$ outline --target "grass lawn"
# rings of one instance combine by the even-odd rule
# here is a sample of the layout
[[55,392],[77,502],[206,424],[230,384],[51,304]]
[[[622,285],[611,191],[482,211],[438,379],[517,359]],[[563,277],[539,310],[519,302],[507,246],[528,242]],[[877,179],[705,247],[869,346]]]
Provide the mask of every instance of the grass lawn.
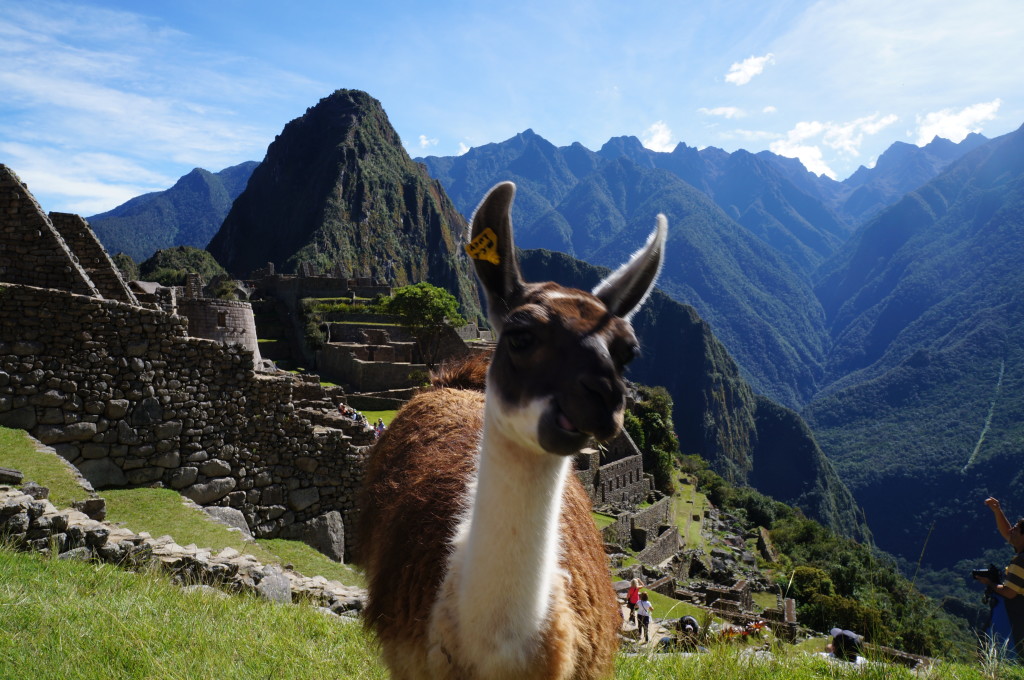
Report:
[[33,481],[49,488],[51,502],[60,507],[68,507],[73,500],[84,500],[90,496],[79,484],[71,468],[57,455],[39,453],[24,431],[0,427],[0,467],[12,468],[21,471],[25,476],[23,482]]
[[390,426],[391,423],[398,411],[396,410],[373,411],[369,410],[360,412],[366,417],[368,422],[372,424],[375,424],[378,418],[382,418],[384,422],[385,426]]
[[81,679],[150,679],[213,680],[263,678],[286,679],[387,678],[372,640],[358,623],[346,623],[310,607],[275,604],[252,595],[222,597],[202,592],[186,593],[156,573],[134,573],[109,565],[51,559],[0,549],[0,678]]
[[608,515],[596,512],[592,512],[591,514],[599,531],[615,523],[616,518]]
[[[305,606],[275,604],[247,594],[221,597],[201,592],[186,593],[158,574],[128,572],[112,566],[44,558],[0,548],[0,678],[39,678],[43,680],[140,680],[154,678],[177,680],[242,680],[270,678],[277,680],[323,680],[341,678],[383,680],[389,676],[380,661],[374,640],[356,623],[347,623]],[[693,655],[632,653],[626,644],[616,661],[614,680],[1024,680],[1024,669],[999,661],[973,665],[941,663],[917,674],[898,666],[876,663],[860,666],[834,663],[814,655],[824,644],[820,637],[799,647],[775,644],[767,655],[742,642],[712,644],[707,652]]]
[[[170,534],[179,545],[193,544],[216,551],[229,547],[253,556],[264,564],[291,564],[296,571],[310,577],[318,575],[349,585],[365,586],[362,574],[351,566],[335,562],[302,542],[279,539],[244,540],[241,534],[212,519],[201,510],[185,502],[179,493],[171,489],[149,488],[105,489],[99,493],[107,501],[107,521],[120,524],[137,533],[145,531],[156,537]],[[70,500],[83,500],[88,496],[78,485],[72,472],[57,456],[36,451],[24,431],[0,428],[0,466],[17,469],[26,474],[25,478],[50,488],[50,501],[59,508],[68,507]]]
[[[695,485],[678,482],[672,503],[675,522],[687,548],[706,548],[705,541],[702,533],[702,517],[708,505],[707,497],[696,491]],[[701,519],[694,519],[695,515]]]

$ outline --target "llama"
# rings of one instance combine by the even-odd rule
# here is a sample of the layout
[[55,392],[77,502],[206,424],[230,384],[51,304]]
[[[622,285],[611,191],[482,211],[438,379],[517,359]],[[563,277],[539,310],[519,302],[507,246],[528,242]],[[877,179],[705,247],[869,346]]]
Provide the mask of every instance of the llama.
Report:
[[[375,631],[393,679],[602,679],[612,673],[621,619],[602,542],[592,519],[590,500],[572,469],[572,458],[590,439],[609,440],[621,430],[625,400],[624,368],[638,350],[629,319],[649,293],[661,267],[668,223],[661,214],[645,246],[590,293],[551,283],[526,283],[521,277],[513,243],[510,210],[515,191],[514,183],[495,185],[474,213],[468,247],[486,296],[488,318],[499,336],[486,373],[486,392],[440,387],[412,398],[374,446],[364,480],[359,533],[360,561],[367,574],[369,598],[364,614],[366,625]],[[471,383],[484,372],[479,363],[456,370],[442,380],[453,385]]]

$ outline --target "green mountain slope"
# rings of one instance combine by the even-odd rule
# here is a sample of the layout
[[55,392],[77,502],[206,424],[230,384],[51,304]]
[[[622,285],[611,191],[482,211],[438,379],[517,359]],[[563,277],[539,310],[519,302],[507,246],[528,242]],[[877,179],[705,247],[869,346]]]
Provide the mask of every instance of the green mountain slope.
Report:
[[1011,514],[1024,514],[1024,480],[1017,460],[1024,443],[1024,203],[1024,128],[971,151],[937,178],[883,213],[859,232],[844,251],[823,270],[818,290],[835,343],[826,372],[834,383],[803,412],[863,507],[881,548],[915,559],[933,522],[940,528],[931,538],[925,561],[943,567],[998,543],[988,512],[980,503],[989,494],[1002,498]]
[[[761,492],[802,508],[804,512],[844,535],[863,540],[868,536],[852,494],[843,484],[798,414],[754,393],[723,344],[716,339],[710,327],[692,307],[678,303],[657,289],[632,319],[642,347],[641,356],[630,365],[629,378],[641,383],[666,387],[674,402],[673,419],[683,454],[697,454],[709,461],[718,473],[735,483],[754,486]],[[609,271],[561,254],[543,250],[522,251],[520,263],[526,280],[550,280],[589,290]]]
[[[626,251],[639,247],[649,231],[655,214],[663,211],[670,221],[669,245],[660,287],[675,300],[693,305],[735,357],[754,389],[790,406],[799,406],[814,394],[821,371],[825,335],[819,306],[807,280],[790,257],[732,218],[707,195],[679,177],[682,173],[706,187],[727,185],[730,177],[745,177],[749,165],[770,176],[770,167],[749,154],[731,164],[739,169],[716,169],[718,160],[710,161],[681,145],[673,154],[653,154],[632,137],[615,138],[595,154],[578,145],[558,149],[529,130],[502,144],[483,146],[455,159],[423,159],[462,210],[469,211],[494,180],[513,179],[519,188],[513,214],[521,247],[557,250],[598,265],[615,266]],[[744,212],[768,237],[782,230],[792,235],[783,240],[815,262],[836,245],[835,237],[814,231],[820,252],[801,242],[782,223],[807,224],[790,213],[770,220],[750,206],[767,204],[764,198],[750,198]]]
[[88,217],[87,221],[109,253],[125,252],[138,262],[147,259],[157,250],[179,246],[205,247],[219,228],[234,200],[243,190],[257,163],[250,161],[214,173],[198,168],[180,178],[174,186],[164,191],[139,196],[108,212]]
[[281,272],[295,272],[301,262],[311,262],[323,273],[339,270],[348,275],[374,277],[399,286],[425,280],[449,290],[459,299],[467,319],[480,316],[476,288],[461,248],[466,224],[437,182],[407,156],[380,103],[362,91],[338,90],[286,125],[232,207],[208,249],[234,276],[244,276],[270,262]]

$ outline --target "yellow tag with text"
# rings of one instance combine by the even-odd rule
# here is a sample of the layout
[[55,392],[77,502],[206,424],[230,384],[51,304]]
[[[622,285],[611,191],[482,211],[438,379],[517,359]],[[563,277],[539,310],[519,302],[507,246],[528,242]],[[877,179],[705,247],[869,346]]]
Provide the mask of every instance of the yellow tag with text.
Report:
[[465,250],[470,257],[474,259],[483,260],[495,265],[500,265],[500,257],[497,251],[497,237],[494,231],[490,228],[485,228],[482,232],[475,237],[470,243],[465,246]]

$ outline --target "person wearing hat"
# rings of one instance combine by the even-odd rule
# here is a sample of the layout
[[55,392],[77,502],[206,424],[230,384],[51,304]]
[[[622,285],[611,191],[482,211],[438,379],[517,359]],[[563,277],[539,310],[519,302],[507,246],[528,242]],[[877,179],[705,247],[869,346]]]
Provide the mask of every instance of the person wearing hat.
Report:
[[862,637],[851,631],[836,627],[831,629],[830,634],[833,640],[826,646],[826,651],[830,653],[837,659],[853,663],[858,663],[862,648]]
[[1016,658],[1024,658],[1024,597],[1018,597],[1024,594],[1024,517],[1011,526],[999,502],[995,497],[990,497],[985,500],[985,504],[993,513],[999,533],[1014,549],[1015,555],[1005,570],[1005,576],[1002,583],[994,583],[989,577],[975,574],[976,579],[987,586],[989,590],[999,597],[1009,620]]

